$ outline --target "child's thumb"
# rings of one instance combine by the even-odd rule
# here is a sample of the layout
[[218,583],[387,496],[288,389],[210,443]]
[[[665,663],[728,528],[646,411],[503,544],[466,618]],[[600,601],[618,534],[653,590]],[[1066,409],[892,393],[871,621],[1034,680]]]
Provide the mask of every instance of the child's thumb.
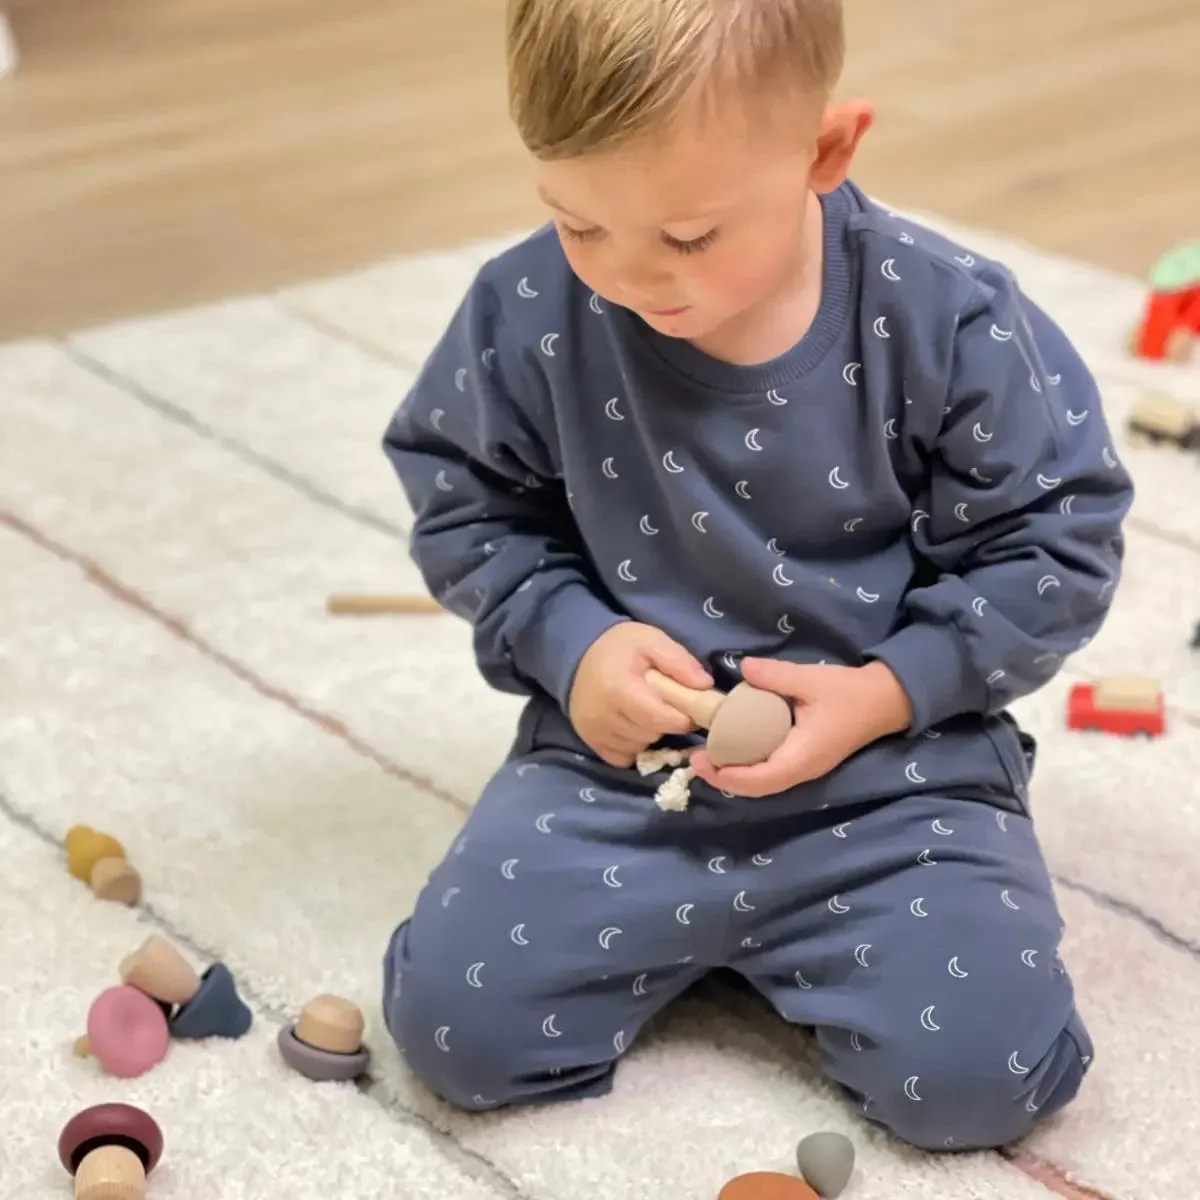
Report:
[[740,663],[743,679],[755,687],[795,699],[803,699],[807,697],[814,679],[814,673],[821,669],[815,666],[771,659],[746,658]]

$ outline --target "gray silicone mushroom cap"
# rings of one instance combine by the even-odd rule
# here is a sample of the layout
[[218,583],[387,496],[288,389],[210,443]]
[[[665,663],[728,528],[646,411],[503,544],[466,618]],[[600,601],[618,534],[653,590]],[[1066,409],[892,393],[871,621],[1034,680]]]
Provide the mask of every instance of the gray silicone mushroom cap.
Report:
[[355,1080],[365,1074],[370,1060],[370,1053],[365,1045],[354,1053],[344,1054],[322,1050],[305,1043],[295,1036],[294,1024],[282,1028],[277,1039],[280,1052],[286,1064],[310,1080],[317,1082],[343,1082]]
[[850,1139],[839,1133],[830,1131],[823,1131],[808,1135],[799,1144],[796,1151],[797,1165],[801,1176],[823,1200],[831,1200],[840,1195],[847,1185],[853,1173],[855,1160],[854,1146]]

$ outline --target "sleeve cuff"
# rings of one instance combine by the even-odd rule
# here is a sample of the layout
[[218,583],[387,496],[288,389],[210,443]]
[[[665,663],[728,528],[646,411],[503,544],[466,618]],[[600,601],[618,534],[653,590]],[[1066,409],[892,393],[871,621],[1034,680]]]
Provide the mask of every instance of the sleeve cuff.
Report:
[[531,677],[557,700],[564,713],[568,710],[570,693],[580,660],[595,640],[609,628],[630,618],[614,611],[583,584],[573,584],[554,593],[537,609],[512,647],[514,664],[522,673]]
[[865,657],[883,662],[894,674],[907,695],[913,715],[907,736],[914,736],[954,716],[967,712],[987,712],[987,688],[971,660],[962,636],[952,628],[915,623],[904,628],[866,653]]

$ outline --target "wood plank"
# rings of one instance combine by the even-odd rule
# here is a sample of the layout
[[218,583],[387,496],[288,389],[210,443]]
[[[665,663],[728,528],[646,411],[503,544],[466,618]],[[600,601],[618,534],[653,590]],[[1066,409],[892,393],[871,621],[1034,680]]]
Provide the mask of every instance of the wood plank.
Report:
[[[0,339],[58,332],[139,313],[204,302],[347,270],[385,257],[508,231],[543,220],[505,110],[498,0],[171,0],[12,0],[11,15],[23,53],[20,72],[0,83]],[[1200,233],[1200,6],[1193,0],[1007,0],[848,0],[852,52],[843,90],[875,99],[880,119],[864,145],[856,178],[898,205],[920,208],[1140,276],[1165,248]]]

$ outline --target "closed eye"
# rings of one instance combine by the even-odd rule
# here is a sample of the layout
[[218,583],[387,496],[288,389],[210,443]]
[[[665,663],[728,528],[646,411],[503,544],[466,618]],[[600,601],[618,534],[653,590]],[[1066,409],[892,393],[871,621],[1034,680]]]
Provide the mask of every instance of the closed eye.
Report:
[[718,230],[714,229],[696,238],[685,240],[677,239],[666,234],[662,235],[664,243],[680,253],[687,254],[699,253],[711,246],[718,236]]
[[583,229],[577,229],[559,221],[558,226],[560,231],[570,239],[580,241],[590,241],[595,240],[602,236],[604,231],[598,227]]
[[[663,243],[673,250],[681,254],[692,254],[701,252],[710,247],[717,238],[719,230],[714,229],[696,238],[690,239],[679,239],[665,233],[660,236]],[[558,227],[562,234],[572,240],[582,242],[596,241],[604,236],[605,231],[597,226],[581,229],[559,222]]]

